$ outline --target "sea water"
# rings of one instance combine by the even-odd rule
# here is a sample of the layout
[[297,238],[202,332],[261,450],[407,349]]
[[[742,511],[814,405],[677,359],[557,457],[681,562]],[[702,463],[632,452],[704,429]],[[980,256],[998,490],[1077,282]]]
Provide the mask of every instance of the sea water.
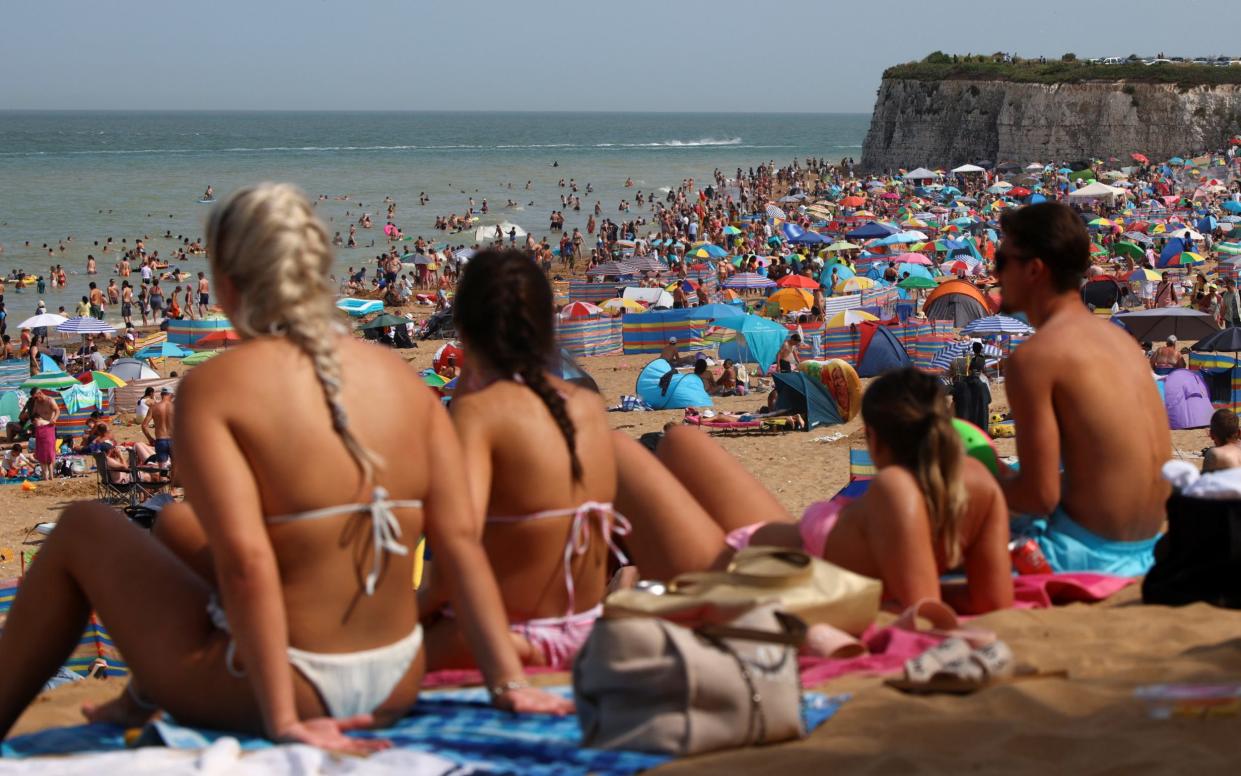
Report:
[[[582,227],[598,201],[604,218],[627,220],[648,212],[634,203],[637,192],[663,194],[689,177],[705,184],[717,168],[729,176],[768,161],[781,165],[804,157],[858,158],[869,117],[858,114],[485,113],[481,112],[306,113],[300,112],[0,112],[0,271],[47,275],[50,265],[62,264],[70,276],[68,289],[46,290],[42,297],[53,313],[62,304],[71,312],[92,278],[105,287],[120,252],[100,253],[104,241],[147,237],[147,247],[166,257],[182,238],[200,239],[209,206],[196,202],[210,184],[219,199],[238,187],[263,180],[294,182],[311,196],[350,197],[319,202],[315,208],[331,232],[345,235],[362,213],[372,214],[373,229],[357,229],[358,248],[337,250],[337,270],[373,264],[374,256],[385,249],[386,196],[397,200],[395,222],[408,235],[438,243],[473,244],[473,231],[450,236],[433,228],[436,215],[464,214],[473,196],[476,213],[486,198],[490,211],[479,224],[513,221],[538,237],[548,234],[549,213],[564,211],[567,231]],[[5,298],[11,326],[32,312],[40,297],[32,287],[18,293],[11,283]],[[561,180],[577,182],[582,211],[561,207]],[[201,256],[179,265],[186,272],[207,269]],[[85,276],[86,254],[96,256],[99,275]],[[627,215],[616,210],[622,197],[634,206]],[[420,207],[418,194],[426,192],[431,201]]]

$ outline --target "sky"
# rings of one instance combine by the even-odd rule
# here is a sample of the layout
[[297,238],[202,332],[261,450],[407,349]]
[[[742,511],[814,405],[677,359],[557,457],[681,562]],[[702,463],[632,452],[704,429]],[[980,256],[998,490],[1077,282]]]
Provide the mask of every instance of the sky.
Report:
[[499,0],[121,0],[0,0],[0,109],[297,110],[422,110],[870,112],[884,67],[941,50],[951,53],[1009,51],[1024,56],[1122,56],[1162,51],[1169,55],[1240,55],[1235,0],[934,0]]

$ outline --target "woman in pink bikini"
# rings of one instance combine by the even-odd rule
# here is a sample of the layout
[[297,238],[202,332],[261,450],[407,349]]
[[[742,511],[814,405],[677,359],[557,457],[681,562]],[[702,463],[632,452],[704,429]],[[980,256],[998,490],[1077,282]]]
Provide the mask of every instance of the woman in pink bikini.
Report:
[[655,457],[627,435],[615,433],[619,483],[616,506],[633,519],[633,535],[628,545],[644,578],[669,579],[681,573],[724,566],[735,551],[750,544],[798,547],[839,566],[882,581],[885,599],[897,601],[902,609],[927,598],[941,600],[940,575],[963,567],[969,584],[964,588],[945,588],[947,600],[957,611],[978,613],[1012,605],[1008,511],[997,481],[980,462],[964,454],[940,382],[932,376],[910,369],[888,373],[872,382],[863,398],[862,413],[870,454],[879,472],[863,496],[852,502],[840,499],[812,504],[798,522],[752,475],[707,436],[694,429],[676,426],[667,433]]
[[[616,552],[612,536],[627,531],[627,524],[611,507],[616,491],[616,469],[611,434],[599,394],[561,379],[560,356],[555,339],[553,293],[546,278],[526,254],[512,250],[488,250],[475,255],[464,272],[454,306],[456,325],[466,350],[460,388],[452,403],[452,419],[463,444],[477,531],[499,584],[518,653],[525,664],[567,668],[591,630],[604,596],[609,552]],[[442,612],[426,630],[430,668],[469,667],[473,661],[462,639],[462,630],[450,612]],[[419,594],[424,612],[439,610],[447,587],[432,563],[432,582]]]

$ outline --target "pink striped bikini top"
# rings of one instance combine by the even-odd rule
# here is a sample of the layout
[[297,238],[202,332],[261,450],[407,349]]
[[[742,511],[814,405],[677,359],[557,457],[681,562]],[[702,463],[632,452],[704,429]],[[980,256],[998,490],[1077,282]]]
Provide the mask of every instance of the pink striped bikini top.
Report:
[[591,515],[597,515],[600,531],[610,551],[623,566],[629,564],[628,558],[614,541],[614,537],[629,535],[632,529],[631,525],[625,517],[616,512],[611,503],[588,501],[574,508],[556,509],[515,516],[487,516],[486,522],[492,524],[509,524],[568,516],[573,518],[563,554],[564,573],[568,599],[567,617],[575,613],[575,588],[572,571],[573,558],[584,554],[589,547],[590,539]]

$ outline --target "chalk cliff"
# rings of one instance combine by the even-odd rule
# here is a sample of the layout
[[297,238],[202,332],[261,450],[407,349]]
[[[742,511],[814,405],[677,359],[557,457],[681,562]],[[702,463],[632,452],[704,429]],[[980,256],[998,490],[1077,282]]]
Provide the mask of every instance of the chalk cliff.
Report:
[[946,168],[977,160],[1043,162],[1115,157],[1128,161],[1130,152],[1142,152],[1154,160],[1224,147],[1230,137],[1241,132],[1241,84],[1218,84],[1195,86],[1158,83],[1097,82],[1054,84],[975,80],[924,80],[885,78],[881,84],[863,150],[863,168],[872,171],[921,166]]

